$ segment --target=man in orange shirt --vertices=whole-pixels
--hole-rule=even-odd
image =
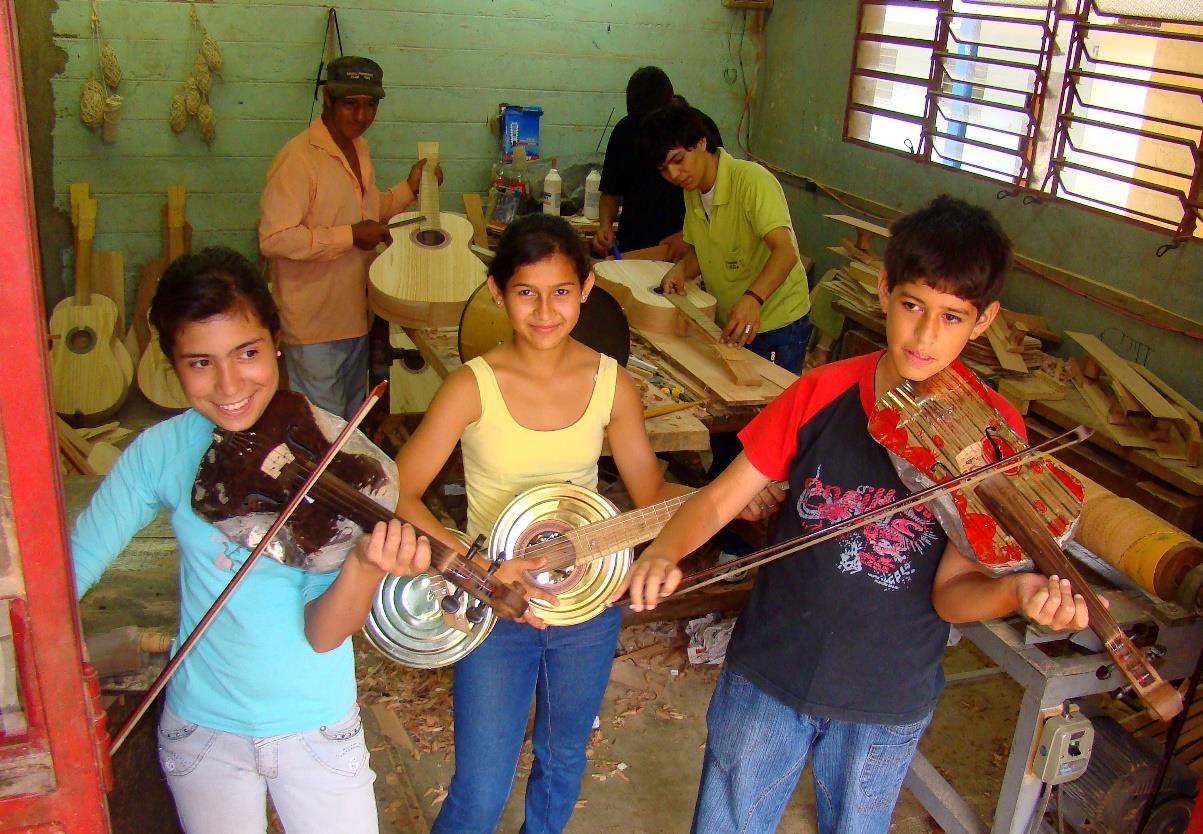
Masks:
[[[366,57],[342,56],[328,64],[321,116],[286,144],[271,163],[261,199],[260,252],[270,259],[273,289],[282,319],[281,339],[291,387],[330,412],[348,417],[365,397],[367,378],[367,337],[370,321],[366,292],[368,268],[379,244],[390,241],[387,221],[415,201],[425,160],[417,161],[406,178],[386,191],[378,191],[367,142],[362,137],[375,118],[379,102],[384,96],[381,66]]]

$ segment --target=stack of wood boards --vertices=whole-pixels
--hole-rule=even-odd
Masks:
[[[74,429],[61,418],[56,416],[56,431],[60,455],[60,468],[63,474],[74,473],[89,475],[102,475],[108,472],[120,454],[120,450],[114,444],[128,437],[132,432],[113,422],[92,428]]]
[[[1086,354],[1070,360],[1074,385],[1098,418],[1098,428],[1113,441],[1124,447],[1150,449],[1162,458],[1185,461],[1189,467],[1198,467],[1203,456],[1203,440],[1200,433],[1203,412],[1153,373],[1141,365],[1124,360],[1093,335],[1073,331],[1066,333],[1086,350]]]
[[[978,339],[968,342],[960,359],[978,373],[992,378],[1026,374],[1041,367],[1045,359],[1041,340],[1059,344],[1059,339],[1040,316],[1004,310]],[[846,215],[825,215],[830,219],[848,224],[856,230],[855,240],[843,239],[828,250],[848,260],[823,279],[823,285],[838,298],[842,306],[851,310],[860,318],[880,323],[883,330],[885,317],[881,310],[877,294],[878,277],[883,269],[883,259],[871,248],[874,240],[888,240],[889,230],[881,226]]]

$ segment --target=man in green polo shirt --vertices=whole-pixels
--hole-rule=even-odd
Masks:
[[[661,291],[683,293],[684,282],[701,274],[707,291],[717,299],[717,318],[724,342],[746,347],[795,373],[800,373],[809,331],[809,292],[782,186],[766,168],[753,162],[733,158],[722,148],[713,148],[708,130],[694,109],[671,104],[644,117],[639,138],[642,154],[654,164],[665,179],[683,189],[685,205],[684,240],[690,251],[662,278]]]

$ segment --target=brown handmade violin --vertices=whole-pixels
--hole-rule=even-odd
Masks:
[[[950,524],[938,504],[933,509],[962,551],[995,575],[1024,568],[1033,563],[1043,573],[1069,579],[1073,591],[1085,599],[1091,628],[1142,701],[1160,720],[1168,720],[1183,709],[1181,695],[1158,675],[1143,652],[1133,644],[1060,545],[1069,538],[1080,515],[1083,492],[1080,482],[1049,457],[1039,455],[995,472],[969,488],[954,488],[949,492],[957,518]],[[991,405],[983,383],[961,363],[955,363],[922,383],[906,382],[881,397],[869,421],[870,434],[905,464],[899,474],[912,488],[944,483],[957,476],[1027,450],[1027,444]]]
[[[215,524],[254,513],[278,511],[307,479],[330,442],[316,422],[311,405],[301,394],[279,390],[253,428],[241,431],[214,430],[214,441],[202,457],[193,489],[193,507],[197,514]],[[346,520],[368,531],[378,522],[400,517],[359,490],[378,488],[387,477],[380,463],[371,457],[340,451],[314,484],[307,497],[290,518],[282,535],[288,544],[283,553],[298,553],[302,556],[282,559],[285,563],[306,567],[306,559],[331,543],[344,529]],[[490,566],[475,556],[480,544],[474,545],[465,557],[429,534],[433,567],[457,587],[506,618],[519,619],[528,606],[520,586],[503,584],[492,577]],[[452,612],[461,605],[460,594],[446,596],[443,607]],[[469,620],[482,618],[484,610],[476,604],[465,613]]]

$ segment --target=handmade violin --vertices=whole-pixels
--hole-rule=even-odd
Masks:
[[[1080,515],[1083,493],[1081,483],[1052,459],[1041,455],[993,473],[968,489],[952,488],[949,493],[955,518],[948,519],[948,506],[930,505],[961,550],[995,575],[1026,568],[1032,563],[1043,573],[1069,579],[1073,591],[1085,599],[1091,628],[1142,701],[1160,720],[1168,720],[1183,709],[1181,697],[1157,672],[1112,617],[1104,604],[1061,547],[1072,534]],[[984,384],[960,363],[955,363],[922,383],[907,382],[881,396],[869,421],[869,433],[892,453],[903,480],[913,487],[946,482],[958,474],[969,472],[1027,449],[1027,444],[990,404]]]
[[[197,514],[215,524],[257,513],[277,511],[308,478],[318,458],[331,445],[315,420],[313,409],[301,394],[279,390],[254,426],[241,432],[215,430],[213,442],[202,458],[193,487],[193,507]],[[346,536],[347,521],[367,531],[377,522],[400,517],[359,490],[377,489],[386,476],[380,464],[370,457],[339,452],[311,489],[308,501],[297,508],[277,540],[283,544],[272,554],[286,564],[312,568],[329,566],[313,559],[322,549]],[[475,560],[475,546],[466,557],[431,536],[432,566],[457,587],[509,619],[519,619],[525,612],[528,603],[520,587],[495,581],[488,566]],[[450,595],[442,604],[450,611],[460,606],[458,595]],[[484,610],[475,605],[467,612],[468,619],[483,617]]]

